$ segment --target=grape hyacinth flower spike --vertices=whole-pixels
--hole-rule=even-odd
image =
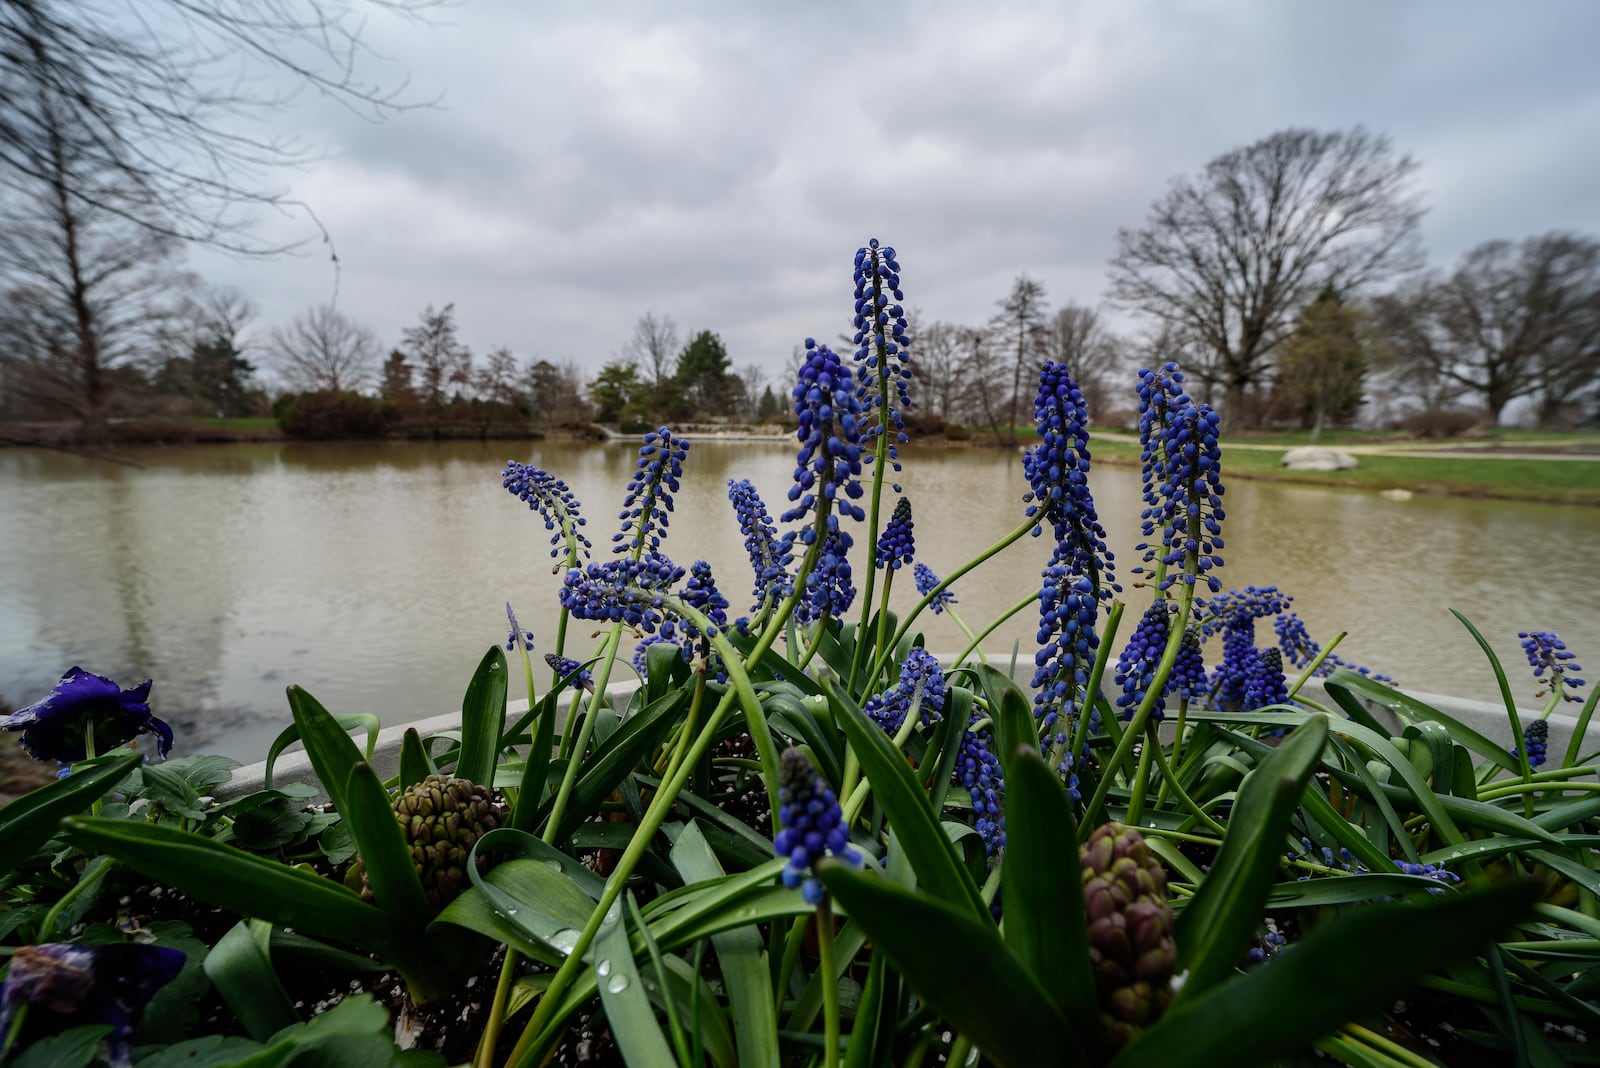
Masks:
[[[866,512],[854,502],[862,497],[861,402],[854,389],[851,377],[835,352],[809,338],[805,340],[806,356],[792,393],[799,445],[794,479],[787,496],[794,505],[780,517],[784,523],[802,520],[817,511],[829,512],[828,528],[837,529],[837,513],[862,522]],[[808,527],[800,536],[803,544],[811,545],[816,531]]]
[[[117,1068],[130,1065],[133,1040],[140,1015],[155,993],[178,975],[185,962],[185,953],[175,949],[134,943],[93,946],[55,943],[18,947],[11,955],[8,973],[0,993],[0,1040],[12,1041],[18,1049],[31,1045],[35,1040],[73,1028],[94,1024],[109,1026],[110,1031],[101,1044],[106,1062]],[[13,1051],[0,1046],[0,1058]]]
[[[739,522],[754,575],[753,595],[756,599],[751,611],[758,614],[765,608],[780,602],[792,592],[792,582],[789,570],[792,560],[792,537],[780,538],[765,505],[752,482],[746,480],[729,480],[729,497]]]
[[[155,735],[158,754],[165,760],[175,740],[171,726],[153,715],[147,701],[154,681],[148,679],[139,685],[122,690],[113,680],[72,666],[44,699],[0,719],[0,730],[21,731],[20,746],[37,759],[69,763],[86,759],[91,743],[97,755],[130,741],[142,734]]]
[[[898,569],[912,562],[915,552],[912,511],[908,498],[900,497],[893,511],[890,521],[884,528],[877,545],[876,566],[880,568]]]
[[[534,466],[510,460],[502,473],[502,486],[525,503],[544,519],[546,529],[551,532],[551,558],[560,556],[565,542],[570,560],[576,562],[579,554],[586,556],[593,546],[580,529],[587,523],[580,513],[579,502],[565,482]]]
[[[510,628],[504,648],[508,651],[514,651],[519,645],[525,653],[531,653],[535,645],[535,638],[533,632],[521,628],[515,616],[511,603],[507,601],[505,606]]]
[[[683,463],[689,447],[688,440],[674,436],[666,426],[646,434],[618,517],[622,524],[621,530],[613,536],[614,552],[657,553],[674,505],[673,494],[679,490]]]
[[[918,562],[913,565],[914,580],[919,595],[926,597],[940,584],[940,577],[923,563]],[[957,604],[957,599],[949,588],[938,594],[929,604],[929,608],[936,614],[942,614],[948,605]]]
[[[588,692],[592,693],[594,689],[592,670],[583,667],[580,661],[549,652],[545,657],[545,662],[558,679],[572,678],[575,683]]]
[[[789,860],[781,875],[784,886],[790,889],[800,888],[807,903],[815,905],[822,903],[824,891],[815,874],[817,865],[829,854],[855,866],[861,863],[861,857],[850,845],[839,802],[833,791],[820,776],[804,752],[792,747],[783,752],[781,759],[780,809],[777,815],[778,832],[774,840],[776,854]]]
[[[1575,654],[1569,651],[1558,635],[1552,632],[1532,631],[1518,634],[1535,679],[1541,683],[1541,690],[1536,696],[1551,695],[1553,701],[1557,694],[1561,700],[1576,702],[1582,699],[1576,692],[1577,688],[1585,685],[1585,681],[1574,674],[1583,669],[1575,661]]]
[[[908,384],[911,376],[909,339],[896,251],[874,239],[856,252],[854,264],[855,335],[858,390],[869,424],[867,437],[884,436],[888,438],[886,455],[895,472],[901,471],[896,444],[907,442],[902,412],[910,406]],[[869,453],[863,462],[872,463],[875,457]]]

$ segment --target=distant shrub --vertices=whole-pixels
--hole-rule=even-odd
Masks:
[[[1426,439],[1441,439],[1461,437],[1480,430],[1486,422],[1486,415],[1480,411],[1456,409],[1446,409],[1430,412],[1419,412],[1400,421],[1400,427],[1415,437]]]
[[[383,437],[387,431],[391,416],[382,401],[350,392],[321,392],[299,394],[282,406],[281,412],[276,410],[283,431],[292,437],[310,439],[370,438]]]

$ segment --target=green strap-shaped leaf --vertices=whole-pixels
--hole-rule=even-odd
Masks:
[[[669,1065],[677,1062],[671,1045],[657,1020],[634,959],[623,900],[619,898],[608,911],[596,933],[590,957],[608,1023],[626,1063],[638,1065]]]
[[[491,647],[481,660],[468,686],[462,705],[461,747],[455,770],[456,775],[481,785],[492,786],[492,777],[505,719],[508,682],[507,662],[502,647],[496,645]]]
[[[688,690],[672,691],[633,714],[601,743],[584,762],[584,769],[574,788],[555,840],[561,841],[571,834],[577,824],[590,817],[657,743],[664,732],[674,722],[680,705],[689,699]],[[544,818],[554,801],[541,806],[535,825]]]
[[[270,960],[267,943],[272,926],[259,921],[242,920],[227,932],[208,953],[203,963],[205,974],[252,1038],[264,1043],[279,1031],[300,1022],[291,999],[279,980]]]
[[[1365,708],[1358,699],[1363,696],[1403,713],[1413,719],[1437,723],[1444,727],[1455,742],[1508,770],[1520,771],[1518,761],[1507,750],[1473,729],[1416,698],[1349,670],[1342,668],[1335,671],[1325,682],[1325,688],[1347,711],[1353,704]],[[1387,736],[1388,732],[1369,721],[1370,715],[1361,722]]]
[[[195,897],[253,918],[260,918],[316,936],[384,952],[401,932],[381,910],[364,902],[341,885],[293,867],[161,825],[106,819],[70,818],[64,826],[72,841],[113,857],[149,877],[160,880]]]
[[[142,753],[128,752],[77,771],[69,777],[33,790],[0,809],[0,856],[7,865],[18,864],[32,854],[55,834],[63,818],[80,812],[124,780],[143,759]]]
[[[556,693],[550,693],[540,702],[538,715],[507,827],[526,832],[535,831],[537,814],[546,794],[549,768],[554,748],[554,723],[556,715]]]
[[[1303,941],[1281,952],[1271,963],[1197,997],[1180,999],[1161,1020],[1112,1062],[1112,1068],[1209,1068],[1226,1064],[1264,1064],[1291,1053],[1366,1011],[1388,1005],[1433,969],[1476,952],[1486,940],[1527,912],[1538,894],[1531,883],[1519,882],[1417,901],[1354,909],[1317,928]]]
[[[1090,960],[1075,821],[1066,789],[1035,749],[1025,745],[1011,751],[1005,762],[1007,829],[1006,850],[1001,867],[1005,942],[1077,1032],[1088,1037],[1097,1034],[1097,995]]]
[[[346,809],[344,790],[353,767],[363,759],[363,755],[340,723],[311,695],[299,687],[292,685],[287,688],[288,699],[295,726],[314,771],[336,809],[342,812]]]
[[[404,732],[399,756],[398,787],[402,792],[438,771],[419,734],[414,728],[409,728]]]
[[[739,1065],[775,1068],[779,1063],[777,1023],[770,970],[761,937],[752,924],[715,935],[710,939],[716,952],[733,1017]],[[719,878],[725,874],[696,822],[690,820],[674,844],[670,855],[673,864],[688,885]]]
[[[1327,718],[1317,715],[1296,728],[1282,744],[1264,759],[1243,784],[1229,819],[1229,832],[1206,879],[1178,916],[1175,934],[1182,967],[1190,972],[1177,1000],[1189,1000],[1217,985],[1230,974],[1253,936],[1283,851],[1286,833],[1295,808],[1317,766],[1328,737]]]
[[[868,932],[877,951],[887,954],[912,988],[956,1029],[973,1041],[991,1061],[1005,1068],[1031,1068],[1041,1064],[1089,1064],[1080,1037],[1013,953],[988,918],[978,919],[961,907],[898,886],[879,876],[840,863],[828,862],[819,873],[827,889]]]
[[[973,917],[988,922],[988,912],[971,877],[959,859],[905,757],[892,743],[883,730],[849,700],[834,700],[838,720],[858,758],[879,805],[883,808],[912,862],[922,888]]]
[[[344,818],[362,856],[368,882],[378,906],[404,927],[419,930],[428,922],[430,909],[391,800],[374,770],[364,761],[354,765],[345,785]]]

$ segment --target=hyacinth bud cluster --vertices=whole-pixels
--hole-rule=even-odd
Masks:
[[[911,649],[901,670],[898,682],[883,693],[869,697],[862,710],[892,736],[897,733],[913,709],[920,709],[920,724],[928,725],[941,719],[948,691],[946,680],[936,657],[919,647]]]
[[[559,594],[560,604],[576,618],[601,622],[623,623],[646,634],[653,634],[664,620],[663,597],[685,574],[684,570],[659,553],[649,553],[637,560],[625,557],[601,563],[590,562],[585,569],[574,568],[568,571]]]
[[[797,602],[794,616],[803,625],[831,617],[838,618],[847,612],[856,594],[848,554],[854,543],[849,533],[832,526],[824,536],[815,565],[806,577],[803,597]]]
[[[1220,499],[1224,491],[1220,478],[1220,418],[1208,405],[1188,405],[1175,412],[1162,441],[1165,480],[1157,489],[1165,501],[1166,525],[1162,533],[1161,560],[1170,570],[1159,585],[1164,589],[1179,581],[1191,585],[1202,579],[1213,593],[1221,589],[1220,579],[1210,572],[1224,564],[1219,552],[1224,547],[1220,524],[1224,517]],[[1187,562],[1193,559],[1196,572],[1188,573]]]
[[[572,678],[573,682],[592,693],[595,685],[591,670],[584,668],[582,662],[553,653],[545,655],[545,662],[558,679]]]
[[[756,599],[751,612],[759,613],[766,605],[779,603],[792,592],[792,581],[789,571],[792,561],[791,538],[780,538],[764,503],[754,485],[747,480],[729,480],[729,496],[745,539],[745,546],[754,575],[753,595]]]
[[[1130,719],[1147,695],[1170,635],[1172,609],[1164,599],[1157,599],[1144,613],[1115,665],[1114,680],[1123,690],[1116,702],[1124,719]],[[1173,688],[1175,671],[1167,681],[1152,707],[1151,718],[1158,722],[1163,718],[1167,697]]]
[[[1583,669],[1575,661],[1575,654],[1569,651],[1559,637],[1554,632],[1535,631],[1518,633],[1534,677],[1543,685],[1537,696],[1559,693],[1564,701],[1581,701],[1576,689],[1586,684],[1574,674]]]
[[[806,338],[806,357],[792,393],[800,443],[794,480],[787,497],[795,505],[780,517],[785,523],[801,520],[819,508],[829,509],[829,529],[837,528],[836,514],[843,514],[858,521],[865,520],[865,511],[853,502],[862,496],[861,401],[855,390],[852,377],[829,347]],[[809,527],[801,533],[801,541],[809,545],[816,533]]]
[[[645,435],[619,516],[623,527],[613,536],[614,552],[630,552],[641,549],[652,553],[659,552],[661,538],[669,523],[668,515],[673,511],[673,494],[679,490],[683,463],[689,447],[688,440],[676,437],[664,426]]]
[[[1530,769],[1536,769],[1547,761],[1549,725],[1548,721],[1540,719],[1529,724],[1522,734],[1527,748],[1527,761]],[[1519,754],[1513,749],[1514,756]]]
[[[436,913],[461,893],[468,883],[467,865],[469,853],[480,837],[497,827],[503,815],[488,789],[467,779],[432,775],[403,791],[392,805],[429,904]],[[357,859],[364,900],[374,900],[363,860]],[[477,864],[480,874],[490,866],[491,858],[479,854]]]
[[[877,546],[876,567],[881,568],[897,569],[912,563],[915,551],[911,505],[906,497],[899,497],[890,519],[881,534]]]
[[[941,581],[938,575],[922,562],[916,562],[913,567],[914,582],[919,595],[926,597],[938,587]],[[958,602],[950,588],[940,592],[929,604],[929,608],[936,614],[942,614],[947,606]]]
[[[817,865],[828,853],[854,865],[860,865],[860,856],[850,845],[839,802],[833,791],[820,776],[804,752],[792,747],[783,752],[780,762],[779,810],[776,822],[780,829],[774,839],[775,852],[789,861],[781,874],[783,885],[789,889],[800,888],[806,901],[814,905],[822,902],[823,890],[815,875]]]
[[[901,470],[895,442],[906,442],[902,413],[910,404],[908,389],[911,373],[906,317],[895,250],[874,238],[856,252],[854,264],[855,342],[859,381],[858,393],[864,404],[869,424],[867,436],[884,435],[892,428],[887,454],[896,472]],[[873,462],[870,454],[864,462]]]
[[[1142,492],[1145,505],[1141,513],[1141,535],[1150,540],[1171,525],[1175,503],[1164,491],[1168,478],[1164,443],[1176,413],[1191,402],[1182,388],[1184,377],[1176,363],[1168,361],[1158,372],[1143,368],[1138,372],[1139,430],[1141,453]],[[1149,541],[1136,546],[1145,565],[1153,562],[1157,554]],[[1135,574],[1152,574],[1149,567],[1135,566]]]
[[[580,513],[579,502],[565,482],[534,466],[509,461],[502,473],[502,486],[525,503],[544,519],[546,529],[553,532],[550,539],[552,559],[561,555],[565,541],[570,536],[574,554],[581,549],[585,557],[593,546],[580,529],[587,523]]]
[[[1113,1048],[1120,1048],[1142,1028],[1156,1021],[1171,1001],[1171,981],[1177,962],[1173,914],[1167,900],[1165,871],[1138,831],[1115,822],[1098,827],[1080,849],[1080,864],[1091,959],[1107,1042]]]
[[[520,645],[524,652],[531,653],[534,648],[534,633],[520,627],[514,613],[512,606],[508,600],[505,605],[510,628],[505,645],[506,651],[512,651]]]

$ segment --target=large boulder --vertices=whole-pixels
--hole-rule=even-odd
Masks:
[[[1334,471],[1355,469],[1359,465],[1355,457],[1343,451],[1322,447],[1307,446],[1288,450],[1281,459],[1281,466],[1291,470],[1322,471]]]

